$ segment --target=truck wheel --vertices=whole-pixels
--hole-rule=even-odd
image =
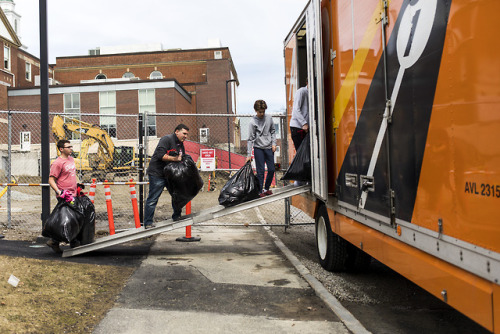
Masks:
[[[347,257],[347,246],[346,241],[332,231],[326,207],[323,204],[319,209],[315,220],[316,234],[316,243],[320,265],[326,270],[335,272],[344,270]]]
[[[347,254],[346,267],[347,271],[356,273],[368,271],[372,258],[371,256],[355,246],[349,243],[348,242],[347,249]]]

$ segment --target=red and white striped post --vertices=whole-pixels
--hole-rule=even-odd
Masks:
[[[192,242],[199,241],[202,239],[198,237],[192,237],[191,232],[191,225],[187,225],[189,226],[186,226],[186,234],[184,237],[180,237],[176,239],[176,241],[187,242]],[[186,215],[190,215],[191,213],[191,202],[188,202],[186,206]]]
[[[91,183],[90,188],[89,194],[88,196],[92,203],[94,203],[95,195],[96,184],[96,180],[94,177],[92,180],[92,185]]]
[[[135,227],[138,228],[141,226],[140,223],[140,219],[139,215],[137,199],[135,185],[133,184],[131,184],[129,185],[130,189],[130,193],[133,211],[134,215]],[[132,183],[133,181],[133,179],[128,180]]]
[[[112,204],[110,186],[109,184],[105,184],[109,181],[105,180],[104,189],[105,187],[105,194],[107,210],[110,235],[114,235],[115,234],[115,230],[113,214]]]

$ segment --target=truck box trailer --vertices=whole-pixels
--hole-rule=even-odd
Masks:
[[[388,1],[366,0],[310,0],[284,41],[285,78],[288,122],[291,116],[295,91],[308,82],[309,122],[311,145],[311,193],[294,196],[291,203],[315,218],[319,260],[324,268],[334,271],[362,268],[373,257],[420,286],[492,332],[500,333],[500,77],[499,37],[495,27],[500,17],[500,2],[495,0],[396,0]],[[291,161],[295,151],[291,149],[288,155]]]

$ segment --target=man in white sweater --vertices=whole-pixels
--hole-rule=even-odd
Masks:
[[[249,126],[249,136],[247,142],[247,162],[252,160],[252,148],[254,149],[254,153],[257,172],[257,177],[259,181],[260,197],[271,195],[272,191],[269,189],[273,179],[275,170],[274,161],[274,153],[276,150],[276,139],[274,123],[271,116],[265,115],[267,105],[264,100],[257,100],[254,104],[254,108],[256,115],[251,120]],[[265,166],[267,164],[267,176],[264,184]]]

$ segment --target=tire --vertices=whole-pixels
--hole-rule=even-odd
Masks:
[[[359,273],[368,271],[372,258],[371,256],[355,246],[349,243],[348,242],[347,249],[347,254],[348,254],[346,262],[346,269],[348,272]]]
[[[326,207],[323,205],[319,207],[315,222],[316,245],[319,261],[323,268],[329,271],[336,272],[343,271],[345,268],[345,264],[348,256],[347,251],[347,242],[332,231]]]

